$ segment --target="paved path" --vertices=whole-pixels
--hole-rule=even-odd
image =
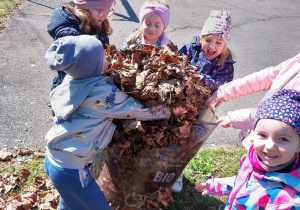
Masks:
[[[56,0],[38,0],[34,1],[26,1],[16,13],[15,17],[8,22],[8,28],[0,33],[0,82],[1,86],[0,109],[0,148],[7,147],[11,148],[15,146],[22,147],[26,146],[33,149],[44,147],[44,135],[51,126],[50,111],[47,105],[52,79],[55,75],[45,64],[44,56],[52,40],[46,31],[46,25],[52,12],[51,7],[55,7],[60,1]],[[170,25],[167,30],[169,38],[180,47],[191,40],[194,35],[199,35],[203,24],[209,14],[210,10],[216,9],[230,11],[233,25],[232,38],[229,47],[234,54],[236,62],[235,67],[235,79],[269,66],[277,64],[299,53],[300,47],[299,37],[300,31],[300,16],[299,12],[300,1],[290,0],[254,0],[246,1],[234,0],[230,1],[218,0],[202,4],[197,0],[184,1],[180,0],[169,0],[172,15]],[[110,42],[120,48],[123,41],[135,28],[139,27],[138,20],[138,11],[144,1],[138,0],[118,0],[115,7],[116,13],[112,21],[114,32]],[[223,144],[232,145],[237,144],[237,130],[217,128],[207,141],[206,146]],[[231,110],[248,107],[254,107],[264,94],[261,93],[228,102],[217,110],[217,114],[222,115]]]

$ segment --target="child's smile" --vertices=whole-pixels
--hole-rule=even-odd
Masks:
[[[221,54],[223,50],[225,45],[225,41],[223,39],[221,35],[213,34],[208,36],[207,36],[204,41],[201,42],[203,51],[204,51],[205,55],[208,60],[212,60]]]
[[[286,123],[278,120],[272,119],[263,119],[259,120],[255,129],[255,134],[253,143],[256,153],[263,163],[268,166],[279,166],[284,164],[290,161],[294,157],[295,153],[299,152],[300,137],[292,127]]]

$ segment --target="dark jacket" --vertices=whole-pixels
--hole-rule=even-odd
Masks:
[[[80,22],[74,15],[74,14],[60,4],[59,6],[55,8],[49,21],[47,25],[47,30],[51,37],[55,40],[62,37],[67,36],[76,36],[86,34],[83,30],[79,28]],[[52,90],[57,87],[61,83],[64,78],[66,74],[62,71],[58,71],[58,73],[53,80],[53,83],[51,89]],[[109,39],[107,35],[106,36],[102,30],[97,37],[102,43],[105,49],[106,49],[106,44],[110,45],[109,44]]]
[[[200,80],[208,87],[209,87],[212,92],[216,91],[219,87],[225,83],[232,81],[233,79],[234,68],[233,65],[236,62],[228,62],[230,61],[225,62],[223,66],[218,66],[216,65],[218,57],[212,60],[207,60],[201,46],[199,42],[199,36],[195,36],[192,41],[192,42],[182,47],[179,51],[180,54],[184,54],[187,55],[191,65],[198,67],[198,71],[196,71],[204,77]]]

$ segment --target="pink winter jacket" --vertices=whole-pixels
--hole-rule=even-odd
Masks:
[[[256,155],[255,150],[252,143],[247,154],[243,156],[240,162],[240,168],[236,177],[214,178],[208,178],[206,181],[206,186],[210,196],[219,196],[228,195],[225,207],[225,210],[241,210],[245,209],[250,210],[300,210],[300,187],[299,183],[300,177],[300,171],[299,154],[291,169],[286,172],[267,171],[260,168],[255,162],[253,157]]]
[[[292,89],[300,91],[300,73],[298,74],[296,73],[300,72],[300,53],[294,57],[276,66],[266,68],[266,69],[251,74],[242,78],[233,81],[223,85],[217,90],[217,98],[222,98],[226,101],[261,91],[265,91],[269,90],[269,92],[279,89],[283,88],[288,82],[288,88],[284,87],[287,89]],[[235,110],[227,113],[230,118],[232,127],[235,128],[245,130],[253,128],[253,121],[256,113],[256,109],[243,109],[239,110]]]

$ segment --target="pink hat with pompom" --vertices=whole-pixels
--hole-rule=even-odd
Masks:
[[[114,4],[115,4],[116,0],[74,0],[74,2],[77,8],[80,9],[99,9],[110,10]]]

